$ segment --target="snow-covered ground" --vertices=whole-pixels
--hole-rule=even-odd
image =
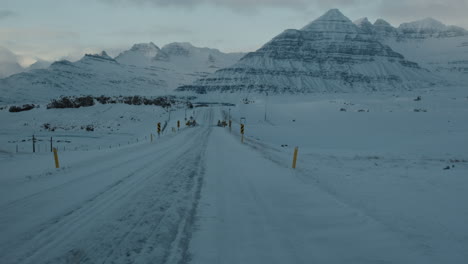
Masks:
[[[155,134],[156,123],[169,119],[167,111],[157,107],[118,105],[96,105],[88,108],[47,110],[42,108],[20,113],[0,112],[0,211],[0,259],[5,263],[465,263],[468,258],[468,208],[463,204],[468,198],[468,91],[465,87],[422,90],[409,93],[321,94],[297,96],[229,95],[207,95],[196,100],[236,103],[236,106],[203,107],[188,111],[187,116],[195,116],[200,125],[194,128],[183,127],[177,133],[171,132],[177,120],[184,121],[185,109],[172,112],[168,127],[163,135],[150,142],[150,133]],[[39,142],[42,151],[32,155],[30,137],[33,133],[41,139],[59,138],[65,141],[57,143],[62,168],[56,169],[46,141]],[[230,113],[234,122],[232,131],[214,125]],[[294,146],[300,147],[296,171],[290,168]],[[51,132],[39,129],[44,122],[65,128]],[[240,143],[239,122],[245,117],[245,143]],[[94,131],[85,131],[80,128],[93,123]],[[246,96],[251,103],[240,103]],[[16,154],[16,140],[20,150]]]

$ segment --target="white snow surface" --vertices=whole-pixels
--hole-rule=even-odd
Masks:
[[[409,92],[380,92],[353,94],[346,93],[285,96],[211,94],[197,98],[197,102],[228,102],[236,105],[175,109],[171,112],[153,106],[99,105],[76,109],[46,109],[42,107],[18,114],[0,110],[0,207],[0,259],[5,263],[349,263],[465,263],[468,256],[467,228],[468,210],[463,201],[468,200],[468,121],[468,94],[466,86],[458,87],[440,87]],[[194,128],[184,127],[173,133],[177,120],[183,121],[186,113],[200,124]],[[48,140],[51,136],[59,150],[61,169],[55,169]],[[155,134],[156,122],[169,123],[163,134],[150,143],[150,133]],[[232,115],[233,129],[214,126],[217,122]],[[296,170],[291,169],[292,153],[296,145],[300,148]],[[62,128],[52,132],[40,128],[45,121]],[[38,137],[37,152],[32,154],[30,137],[33,133]],[[245,122],[244,144],[240,140],[239,123]],[[94,123],[95,131],[85,131],[79,127]]]
[[[137,66],[147,66],[151,65],[151,60],[157,55],[160,50],[154,43],[150,42],[151,43],[141,43],[133,45],[131,49],[123,52],[118,55],[115,59],[119,63],[132,65]]]

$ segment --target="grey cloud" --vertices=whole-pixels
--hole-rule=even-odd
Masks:
[[[9,17],[14,16],[17,14],[12,11],[8,10],[0,10],[0,19],[4,19]]]
[[[314,0],[245,0],[100,0],[100,1],[112,4],[138,4],[143,5],[148,4],[156,6],[175,6],[193,8],[193,7],[205,4],[230,8],[236,10],[243,10],[256,9],[262,7],[275,7],[299,9],[316,6],[324,6],[329,7],[338,5],[345,6],[354,5],[362,0],[330,0],[326,1]]]
[[[190,9],[202,5],[209,5],[227,8],[235,11],[239,11],[243,13],[254,13],[260,9],[265,7],[286,8],[297,10],[302,13],[313,12],[319,9],[323,11],[329,8],[339,8],[345,11],[353,10],[353,13],[346,12],[344,13],[352,19],[357,19],[352,15],[357,12],[363,16],[377,16],[393,22],[397,27],[400,22],[407,22],[428,17],[432,17],[441,20],[445,23],[449,23],[468,26],[468,15],[465,14],[468,10],[468,0],[361,0],[99,0],[113,5],[118,4],[128,5],[130,4],[160,7],[182,7]]]
[[[0,62],[18,62],[18,59],[17,55],[12,52],[8,49],[4,47],[0,46]]]
[[[107,35],[116,36],[129,37],[127,36],[134,37],[158,37],[163,35],[164,36],[186,36],[191,35],[194,33],[192,31],[182,28],[167,26],[156,26],[151,29],[145,30],[121,30],[113,32],[106,34]]]

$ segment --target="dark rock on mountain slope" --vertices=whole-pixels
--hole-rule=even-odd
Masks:
[[[419,67],[417,63],[408,61],[400,54],[378,41],[370,34],[365,32],[354,24],[337,9],[333,9],[300,30],[287,30],[279,35],[255,52],[250,53],[245,56],[236,64],[230,67],[222,69],[207,77],[198,80],[192,85],[179,87],[178,91],[194,91],[201,93],[216,91],[227,92],[251,92],[298,93],[321,92],[342,92],[388,90],[404,90],[431,84],[435,79],[428,71]]]

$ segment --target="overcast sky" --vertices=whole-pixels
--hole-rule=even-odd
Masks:
[[[196,46],[217,48],[225,52],[242,51],[253,51],[287,28],[301,28],[331,8],[338,8],[352,20],[367,16],[372,22],[378,18],[383,18],[396,27],[403,22],[407,22],[429,17],[436,18],[446,24],[451,24],[468,28],[468,0],[0,0],[0,47],[7,48],[17,55],[22,65],[30,64],[37,58],[52,60],[64,58],[75,60],[81,57],[84,53],[97,52],[104,49],[114,56],[134,43],[153,42],[160,47],[171,42],[190,42]]]

